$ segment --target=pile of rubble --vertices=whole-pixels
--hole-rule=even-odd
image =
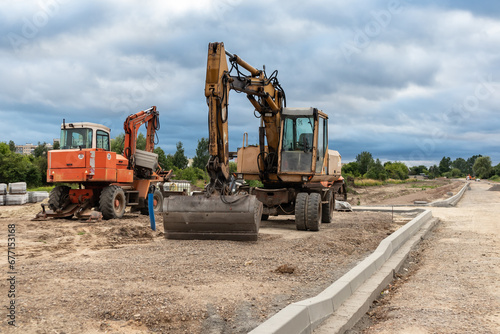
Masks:
[[[8,185],[4,183],[0,183],[0,205],[22,205],[28,203],[33,203],[40,202],[49,197],[48,192],[44,191],[32,191],[28,192],[27,187],[25,182],[17,182],[15,183],[9,183]]]

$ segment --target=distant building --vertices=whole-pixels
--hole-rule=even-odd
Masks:
[[[16,145],[16,153],[27,155],[33,154],[34,151],[37,146],[30,143],[28,143],[24,145]]]
[[[38,145],[33,145],[32,143],[28,143],[24,145],[16,145],[16,153],[19,153],[25,155],[31,155],[33,154],[35,149]],[[53,149],[53,145],[51,144],[46,144],[46,146],[48,150],[52,150]]]

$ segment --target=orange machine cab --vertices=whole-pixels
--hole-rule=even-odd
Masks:
[[[102,125],[86,122],[80,123],[63,123],[61,127],[60,150],[53,150],[48,152],[47,182],[66,182],[70,183],[81,182],[131,183],[133,182],[133,170],[127,169],[128,162],[125,157],[110,151],[110,129]]]

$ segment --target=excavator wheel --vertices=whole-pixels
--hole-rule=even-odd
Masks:
[[[326,199],[327,203],[323,204],[322,207],[322,223],[331,223],[333,220],[333,214],[335,206],[335,197],[332,192],[332,190],[328,191],[326,195]]]
[[[307,193],[298,193],[295,202],[295,215],[296,229],[299,230],[306,230],[306,223],[307,211],[309,199],[309,194]]]
[[[122,188],[114,185],[103,188],[101,193],[99,203],[99,207],[104,219],[109,220],[107,219],[121,218],[124,214],[126,206],[126,200],[124,192]]]
[[[318,193],[310,193],[309,198],[307,209],[307,219],[306,224],[307,228],[311,231],[319,231],[321,223],[322,217],[322,212],[321,195]]]
[[[163,206],[163,196],[160,190],[156,189],[153,194],[153,208],[155,213],[162,212]],[[142,208],[141,209],[141,214],[145,215],[149,215],[149,207],[148,200],[147,198],[145,205],[146,203],[146,207]]]
[[[69,195],[70,187],[66,186],[57,186],[50,192],[48,204],[49,202],[49,208],[53,211],[55,211],[60,208],[64,205]]]

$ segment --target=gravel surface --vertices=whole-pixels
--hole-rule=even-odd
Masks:
[[[334,222],[323,226],[320,233],[297,231],[290,216],[264,222],[258,242],[198,241],[174,241],[164,239],[162,231],[151,232],[147,217],[128,213],[125,219],[95,222],[59,220],[36,222],[28,221],[37,210],[37,206],[24,206],[22,210],[10,211],[9,217],[0,216],[0,223],[6,234],[8,224],[16,224],[17,254],[17,321],[23,333],[88,333],[102,331],[112,333],[157,332],[180,333],[245,333],[288,304],[316,294],[375,249],[380,241],[410,219],[409,217],[393,217],[389,214],[361,213],[336,213]],[[0,291],[7,292],[8,286],[6,280],[0,280]],[[0,326],[1,333],[12,329],[3,320]],[[5,241],[3,237],[1,258],[6,259]],[[7,272],[6,260],[2,262],[2,271]],[[3,308],[1,318],[7,317]]]
[[[70,220],[29,221],[39,210],[39,203],[30,205],[0,207],[1,244],[0,267],[5,276],[8,271],[6,241],[8,224],[16,224],[16,310],[18,331],[7,325],[5,307],[0,310],[0,332],[37,333],[246,333],[290,303],[316,295],[372,252],[385,237],[410,220],[409,216],[393,216],[389,213],[354,212],[350,213],[335,212],[334,223],[323,225],[320,233],[296,231],[292,216],[273,217],[262,224],[258,242],[200,241],[181,241],[167,240],[163,237],[161,217],[157,216],[158,232],[150,231],[148,217],[127,213],[123,219],[93,222]],[[7,292],[9,288],[7,280],[0,280],[1,301],[8,304]],[[405,191],[405,187],[395,187],[393,192]],[[424,187],[423,193],[434,189]],[[377,186],[367,190],[377,192]]]
[[[404,268],[401,277],[383,292],[384,297],[377,301],[374,307],[350,333],[500,333],[500,223],[498,219],[500,212],[500,185],[492,186],[483,182],[472,182],[470,191],[466,192],[456,208],[432,208],[433,215],[441,219],[441,223],[421,245]]]

